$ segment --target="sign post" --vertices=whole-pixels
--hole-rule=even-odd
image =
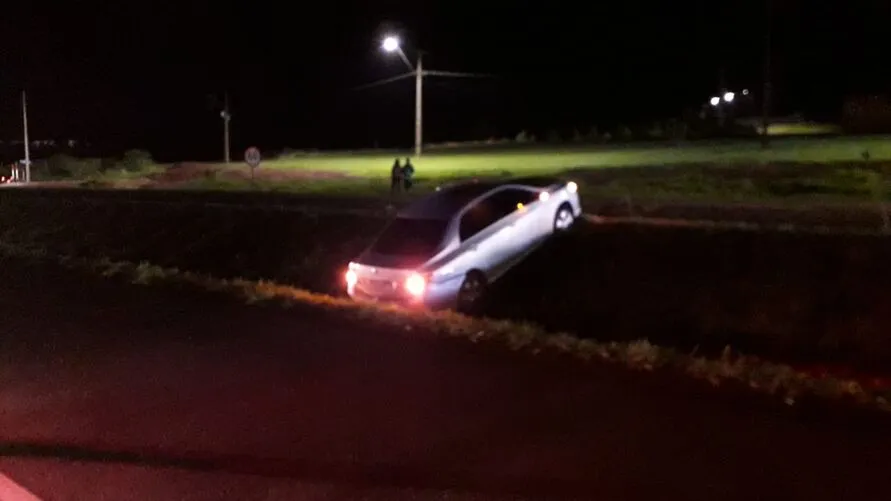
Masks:
[[[256,168],[258,168],[261,161],[261,155],[259,149],[255,147],[249,147],[245,152],[244,159],[250,168],[251,178],[252,185],[254,181],[254,172]]]

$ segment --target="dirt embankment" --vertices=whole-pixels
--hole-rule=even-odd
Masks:
[[[845,362],[865,367],[886,365],[891,359],[891,340],[885,328],[891,321],[891,296],[885,292],[891,280],[891,240],[878,236],[836,235],[582,224],[574,234],[548,243],[494,286],[487,315],[534,321],[555,330],[563,330],[604,340],[645,338],[692,349],[720,350],[727,343],[746,352],[804,361]],[[225,208],[175,204],[151,206],[122,203],[85,204],[76,200],[26,199],[1,204],[0,241],[39,245],[55,252],[149,262],[227,277],[268,278],[322,292],[342,293],[342,271],[382,227],[386,220],[354,214]]]

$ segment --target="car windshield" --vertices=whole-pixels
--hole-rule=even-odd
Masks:
[[[443,239],[448,221],[435,219],[397,218],[394,222],[389,225],[372,247],[372,252],[388,255],[413,256],[424,256],[432,254]]]

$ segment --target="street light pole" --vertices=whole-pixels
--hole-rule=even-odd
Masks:
[[[408,72],[394,77],[388,78],[357,87],[353,90],[364,89],[404,79],[413,76],[415,80],[415,140],[414,150],[416,158],[422,155],[423,134],[423,76],[474,78],[487,77],[492,76],[484,74],[423,70],[422,54],[419,50],[415,66],[410,62],[401,47],[400,40],[394,36],[388,36],[383,41],[381,46],[384,51],[390,53],[397,53],[408,68]]]
[[[415,117],[414,152],[416,157],[420,158],[422,151],[422,145],[423,135],[422,131],[423,121],[423,79],[424,73],[422,59],[422,54],[419,50],[416,64],[412,65],[405,53],[402,49],[400,41],[397,37],[391,36],[384,39],[382,46],[383,50],[387,52],[396,52],[409,69],[408,76],[414,75],[415,79]]]
[[[422,57],[419,52],[415,72],[415,147],[415,154],[416,158],[420,158],[422,153],[423,97],[422,98],[423,88],[423,74]]]
[[[224,93],[224,108],[221,114],[223,121],[223,128],[224,160],[225,164],[230,164],[230,145],[229,124],[231,117],[229,109],[228,93]]]
[[[31,173],[30,150],[28,130],[27,109],[26,93],[23,89],[22,94],[23,131],[24,149],[25,159],[25,182],[30,184],[31,178]]]
[[[772,93],[771,72],[771,41],[772,11],[771,0],[765,0],[765,5],[766,9],[765,16],[764,51],[763,72],[762,109],[762,129],[761,140],[763,148],[768,148],[770,139],[769,137],[770,113]]]

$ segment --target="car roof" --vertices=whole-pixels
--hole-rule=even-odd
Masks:
[[[559,178],[543,177],[534,177],[516,178],[493,181],[467,181],[441,186],[433,194],[412,203],[398,212],[397,217],[439,219],[450,219],[470,203],[483,195],[503,186],[514,185],[526,186],[532,188],[546,188],[562,183]]]
[[[459,212],[471,202],[479,197],[500,186],[500,183],[486,182],[467,182],[443,187],[430,195],[412,203],[398,212],[398,217],[445,219],[450,219]]]

